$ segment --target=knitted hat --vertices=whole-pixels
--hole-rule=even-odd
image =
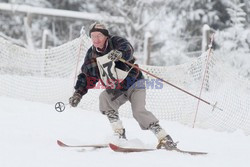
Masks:
[[[94,32],[100,32],[104,35],[106,36],[110,36],[109,33],[108,29],[106,28],[104,24],[98,23],[94,22],[96,23],[93,23],[90,27],[89,36],[91,36],[91,33]]]

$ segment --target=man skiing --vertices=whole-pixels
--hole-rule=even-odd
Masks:
[[[150,112],[146,110],[145,106],[146,92],[146,86],[141,82],[144,78],[142,72],[123,63],[118,59],[123,59],[133,64],[135,60],[133,56],[134,51],[132,45],[124,38],[117,36],[111,36],[107,28],[102,23],[95,23],[90,26],[89,37],[90,35],[93,45],[88,50],[75,86],[75,91],[72,97],[69,98],[69,102],[72,107],[76,107],[80,101],[83,95],[87,93],[89,89],[93,88],[98,81],[100,80],[106,89],[99,95],[99,108],[102,114],[107,116],[115,135],[116,135],[120,138],[126,139],[125,130],[119,117],[118,108],[127,101],[130,101],[133,114],[133,116],[143,130],[151,130],[156,136],[159,142],[156,148],[165,148],[169,150],[176,148],[176,143],[174,143],[172,139],[159,124],[159,120]]]

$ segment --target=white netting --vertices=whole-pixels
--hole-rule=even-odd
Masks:
[[[17,98],[54,104],[58,101],[62,101],[66,103],[73,92],[74,82],[78,59],[80,59],[77,72],[79,71],[86,52],[90,45],[90,40],[85,34],[83,36],[56,48],[41,50],[31,51],[13,44],[5,39],[0,38],[0,95]],[[208,65],[208,70],[205,76],[205,83],[200,97],[213,105],[216,101],[218,106],[224,110],[222,111],[216,109],[212,111],[213,106],[200,102],[198,113],[194,127],[211,128],[223,131],[233,131],[239,129],[243,130],[246,134],[250,134],[250,86],[249,82],[241,78],[228,66],[221,59],[219,55],[212,53]],[[149,80],[150,83],[147,90],[147,108],[152,112],[160,119],[175,121],[192,126],[194,121],[198,100],[191,96],[164,83],[163,88],[157,89],[159,85],[153,80]],[[189,92],[197,96],[200,92],[206,64],[207,60],[207,53],[204,54],[190,62],[178,66],[166,67],[140,66],[142,68]],[[88,94],[83,97],[79,107],[88,110],[98,111],[99,104],[98,100],[101,89],[89,90]],[[130,103],[127,103],[120,108],[121,116],[128,117],[132,117]],[[145,74],[146,79],[155,79],[151,77]]]
[[[50,49],[33,51],[14,45],[10,42],[0,37],[0,61],[0,95],[6,95],[11,97],[27,99],[28,100],[36,101],[53,103],[59,100],[65,101],[72,94],[74,82],[75,72],[79,56],[81,61],[84,57],[86,51],[90,45],[90,40],[84,36],[74,40],[61,46]]]

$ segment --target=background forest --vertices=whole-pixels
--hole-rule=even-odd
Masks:
[[[126,37],[133,45],[136,51],[136,55],[139,60],[144,51],[143,43],[146,35],[150,35],[150,65],[159,65],[166,66],[182,64],[197,56],[201,55],[202,29],[203,25],[208,24],[215,33],[215,50],[216,55],[225,58],[225,62],[229,63],[233,68],[237,69],[239,74],[250,79],[250,0],[151,0],[110,0],[106,1],[94,0],[0,0],[0,3],[4,3],[26,5],[37,7],[50,8],[101,14],[105,18],[112,16],[118,16],[124,19],[124,24],[117,23],[117,20],[104,21],[112,34]],[[30,23],[33,45],[34,49],[42,49],[42,37],[45,29],[49,35],[47,42],[47,48],[49,48],[57,46],[79,37],[82,26],[88,32],[88,26],[95,20],[83,20],[59,18],[17,13],[13,9],[13,12],[0,11],[0,35],[6,37],[16,43],[28,48],[30,44],[27,41],[27,37],[25,34],[24,17],[32,18]]]

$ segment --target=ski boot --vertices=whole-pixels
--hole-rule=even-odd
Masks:
[[[157,144],[157,149],[165,148],[167,150],[173,150],[177,148],[177,141],[176,144],[168,134],[167,136],[166,136],[160,140],[159,141],[158,146]]]
[[[119,139],[123,139],[127,140],[125,133],[125,129],[124,128],[122,129],[116,129],[114,133],[115,136],[118,136]]]

